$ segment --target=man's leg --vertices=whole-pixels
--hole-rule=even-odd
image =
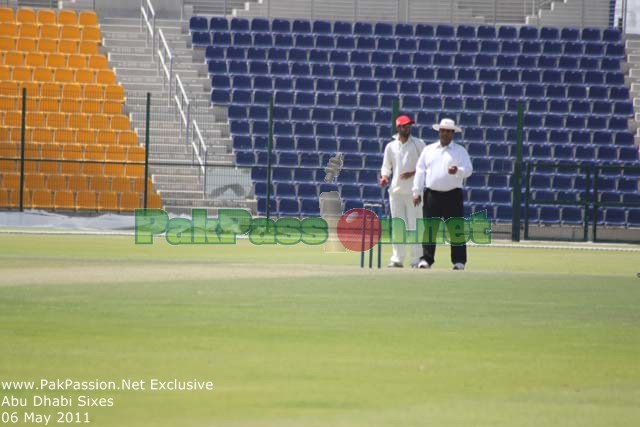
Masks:
[[[423,196],[423,219],[442,217],[442,208],[436,195],[428,190],[425,190]],[[431,244],[423,244],[423,254],[422,259],[426,261],[431,266],[435,261],[436,244]],[[434,237],[438,234],[439,224],[436,223],[432,230],[431,236]],[[422,239],[429,239],[429,230],[425,229],[426,234]]]
[[[411,230],[415,231],[417,228],[417,219],[422,217],[422,206],[414,206],[413,203],[412,196],[410,195],[405,198],[405,209],[407,214],[407,218],[406,225],[407,230]],[[410,251],[411,261],[412,265],[416,265],[420,260],[422,253],[422,249],[421,245],[417,244],[410,244]]]
[[[403,214],[402,197],[395,196],[390,194],[389,197],[391,214],[392,218],[402,218]],[[395,244],[395,243],[391,245],[392,247],[392,254],[390,260],[391,263],[395,263],[402,264],[405,256],[405,249],[403,244]],[[393,229],[393,233],[397,232]],[[395,242],[395,236],[394,239]]]
[[[463,196],[463,192],[460,188],[452,191],[448,194],[445,203],[443,204],[445,211],[446,209],[445,216],[446,219],[454,217],[462,218],[464,217]],[[467,255],[466,244],[460,245],[451,245],[451,261],[454,265],[458,263],[466,264],[467,260]]]

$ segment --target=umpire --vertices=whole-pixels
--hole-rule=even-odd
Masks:
[[[414,206],[420,204],[422,200],[421,193],[424,197],[423,212],[423,218],[441,218],[445,221],[452,217],[464,217],[462,184],[464,180],[472,174],[472,165],[468,154],[462,146],[452,142],[455,132],[462,132],[453,120],[444,118],[439,124],[433,125],[433,129],[439,133],[439,141],[428,145],[423,151],[417,162],[412,191]],[[454,266],[454,270],[464,270],[467,259],[466,244],[460,245],[451,245],[451,260]],[[423,254],[417,268],[429,269],[434,262],[436,244],[423,244]],[[438,233],[435,229],[434,235]]]

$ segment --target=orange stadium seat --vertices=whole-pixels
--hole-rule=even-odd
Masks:
[[[12,73],[12,80],[19,81],[31,81],[33,78],[33,67],[18,66],[13,68]]]
[[[98,114],[102,113],[102,109],[103,105],[102,101],[91,99],[85,99],[82,103],[82,112],[86,114]],[[85,94],[86,92],[86,87],[85,89]]]
[[[20,23],[36,23],[36,14],[34,10],[34,9],[26,7],[22,7],[17,10],[16,17],[16,21]]]
[[[54,82],[43,82],[40,88],[40,96],[44,98],[61,98],[61,93],[62,87],[60,83]]]
[[[84,99],[100,100],[104,100],[104,86],[97,84],[85,84],[84,87]]]
[[[60,103],[60,111],[66,113],[81,113],[81,102],[79,99],[67,98],[63,97]]]
[[[45,178],[43,174],[25,174],[25,180],[24,182],[25,188],[34,190],[35,189],[45,189]]]
[[[104,146],[100,145],[87,145],[85,148],[85,153],[84,160],[102,161],[106,160],[105,159],[105,151]]]
[[[12,142],[13,141],[2,140],[0,143],[0,157],[7,158],[19,158],[19,144]]]
[[[17,110],[17,98],[13,97],[0,96],[0,110],[3,111],[13,111]]]
[[[54,74],[54,81],[62,83],[71,83],[75,82],[75,73],[73,69],[69,68],[56,68]],[[64,97],[64,91],[63,94]]]
[[[102,43],[102,38],[100,29],[97,27],[83,27],[81,36],[83,41],[93,41],[99,44],[100,46]]]
[[[16,191],[10,191],[4,188],[0,190],[0,205],[9,208],[17,208],[19,205],[19,193]]]
[[[32,141],[35,142],[44,144],[53,142],[53,130],[46,128],[36,128],[32,130]],[[49,125],[49,117],[46,124]]]
[[[116,142],[116,133],[111,130],[98,130],[97,142],[98,144],[107,145],[117,147],[115,146]],[[109,146],[107,149],[107,160],[114,160],[109,157]]]
[[[89,121],[89,127],[96,130],[110,130],[109,123],[109,116],[102,114],[98,114],[90,116]]]
[[[79,44],[78,48],[78,52],[81,53],[85,54],[94,55],[99,54],[98,43],[94,41],[86,40],[82,40]]]
[[[62,190],[54,191],[53,202],[53,208],[56,210],[70,210],[75,208],[74,199],[74,193],[71,191]]]
[[[62,87],[62,99],[78,99],[83,98],[83,89],[81,85],[74,83],[64,83]]]
[[[47,56],[47,66],[58,69],[59,68],[66,68],[67,66],[67,56],[63,54],[55,52],[56,53],[49,53]]]
[[[7,51],[11,51],[16,49],[17,39],[12,37],[8,37],[0,36],[0,50]]]
[[[39,96],[40,94],[40,85],[38,82],[28,81],[22,81],[24,82],[19,82],[20,87],[20,91],[19,96],[22,96],[22,89],[26,89],[27,97],[31,97],[35,98]]]
[[[96,210],[97,208],[96,198],[97,194],[95,191],[80,191],[76,193],[76,210]]]
[[[4,22],[0,23],[0,36],[11,37],[17,37],[19,33],[19,25],[13,22]]]
[[[90,69],[79,69],[75,71],[75,81],[79,83],[85,84],[94,83],[96,80],[96,74],[94,70]]]
[[[25,64],[25,55],[23,52],[11,51],[5,54],[4,60],[3,64],[9,66],[24,66]]]
[[[2,171],[2,173],[14,173],[18,172],[19,168],[19,162],[15,160],[0,160],[0,171]],[[1,179],[1,174],[0,176],[0,181]]]
[[[16,49],[20,51],[29,52],[34,52],[38,50],[37,47],[36,39],[26,38],[18,38],[16,42]]]
[[[31,200],[30,207],[34,209],[38,209],[40,208],[44,209],[48,209],[52,207],[52,191],[44,189],[37,189],[30,192],[31,194]]]
[[[94,176],[90,178],[90,188],[95,191],[106,192],[111,191],[111,180],[109,177],[101,176]]]
[[[98,17],[95,11],[84,10],[86,11],[80,11],[78,19],[78,23],[83,26],[97,26],[99,25],[98,21]]]
[[[47,57],[44,53],[40,52],[31,52],[26,54],[25,65],[32,67],[46,67]]]
[[[79,144],[95,144],[96,140],[96,133],[94,130],[85,128],[77,130],[76,135],[76,142]]]
[[[63,40],[81,40],[81,27],[74,25],[62,25],[60,32],[60,38]]]
[[[133,131],[130,130],[120,131],[118,138],[118,145],[134,146],[138,146],[138,141],[137,134]]]
[[[6,66],[0,66],[0,81],[4,81],[11,80],[11,71],[10,67]]]
[[[15,20],[14,11],[13,13],[13,8],[5,7],[1,7],[0,10],[0,22],[14,22]]]
[[[17,82],[9,81],[0,81],[0,95],[5,96],[18,96],[19,94],[18,84]]]
[[[59,39],[59,26],[54,24],[45,24],[40,27],[40,38],[43,39],[50,39],[55,40]]]
[[[120,199],[120,211],[133,211],[136,209],[141,208],[141,198],[140,194],[136,193],[128,192],[122,192]]]
[[[112,145],[106,147],[106,151],[105,153],[107,161],[116,162],[124,162],[126,159],[126,153],[121,146]]]
[[[117,83],[116,79],[115,74],[112,69],[102,69],[97,71],[97,83],[105,84],[109,84],[109,85]]]
[[[147,206],[147,208],[152,208],[161,209],[162,207],[162,201],[160,195],[154,192],[150,192],[148,195]]]
[[[50,9],[39,9],[37,12],[37,19],[38,23],[43,24],[52,24],[57,25],[57,19],[54,10]]]
[[[70,9],[63,9],[58,11],[58,24],[61,25],[77,25],[77,16],[75,11]]]
[[[108,69],[109,67],[108,62],[106,56],[102,55],[92,55],[90,56],[89,57],[89,67],[95,69]]]
[[[122,114],[122,106],[123,108],[122,102],[114,101],[104,101],[103,106],[103,113],[106,114],[117,115]]]
[[[129,164],[125,165],[125,176],[130,177],[139,177],[144,176],[144,165],[138,165]]]
[[[116,211],[118,207],[118,200],[117,193],[113,192],[102,192],[98,194],[98,211]]]
[[[56,133],[63,129],[67,127],[67,115],[63,113],[49,112],[47,119],[47,126],[50,128],[56,129]]]
[[[72,55],[68,55],[68,66],[75,69],[82,68],[87,68],[87,55],[81,54],[70,54]]]
[[[48,82],[53,81],[54,74],[52,68],[42,67],[36,67],[34,70],[33,76],[33,80],[41,82]]]
[[[79,45],[77,40],[71,40],[61,39],[58,44],[58,48],[59,52],[67,54],[73,54],[78,53],[78,49]]]
[[[113,177],[116,176],[123,176],[124,174],[124,166],[123,164],[113,163],[106,163],[104,166],[104,175]]]
[[[116,130],[129,130],[131,129],[131,125],[130,121],[128,117],[124,115],[117,115],[112,117],[111,122],[111,129]]]
[[[10,111],[5,113],[4,118],[4,126],[7,127],[20,127],[22,122],[22,116],[20,112],[16,111]]]
[[[102,163],[85,162],[83,166],[83,174],[84,174],[88,176],[103,176],[104,168],[104,164]]]
[[[46,188],[52,190],[67,190],[67,177],[63,175],[48,175],[46,183]]]
[[[40,110],[44,111],[45,112],[58,112],[59,110],[59,101],[56,99],[45,98],[41,98],[39,105]]]
[[[77,145],[65,145],[63,149],[62,156],[63,160],[69,160],[66,162],[62,162],[61,167],[61,173],[68,175],[76,175],[81,173],[81,164],[79,161],[83,159],[83,152],[81,146]]]
[[[114,84],[116,85],[107,85],[105,91],[105,99],[109,100],[120,101],[124,101],[124,88],[120,85]]]
[[[74,131],[70,129],[55,129],[54,141],[60,144],[67,145],[75,143]]]
[[[19,26],[19,37],[28,38],[38,38],[39,36],[39,29],[37,24],[33,23],[24,23],[20,25]]]
[[[46,116],[44,113],[35,111],[28,111],[26,119],[26,125],[29,127],[46,127]]]
[[[69,175],[68,178],[68,189],[75,192],[80,191],[87,191],[89,188],[89,178],[85,175]]]
[[[4,188],[11,189],[19,189],[20,185],[20,174],[18,173],[6,173],[4,174],[3,175],[2,185]]]
[[[46,143],[42,145],[41,151],[41,155],[43,159],[59,160],[61,157],[61,145],[57,143]]]
[[[131,179],[127,177],[123,176],[112,177],[111,187],[112,191],[121,193],[130,192],[131,190]]]
[[[43,53],[54,53],[58,52],[59,48],[59,42],[55,39],[42,38],[37,40],[37,51]]]

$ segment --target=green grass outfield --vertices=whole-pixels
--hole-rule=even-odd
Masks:
[[[467,271],[451,272],[448,247],[439,248],[435,270],[361,270],[355,253],[326,254],[321,247],[259,247],[242,240],[238,246],[169,246],[160,238],[151,246],[134,246],[132,237],[1,234],[0,241],[0,381],[54,379],[99,380],[187,380],[214,381],[214,391],[34,391],[0,390],[0,395],[31,398],[35,395],[112,398],[114,407],[96,408],[22,408],[0,407],[0,413],[88,412],[92,426],[279,426],[403,426],[640,426],[640,309],[640,253],[627,252],[487,247],[470,247]]]

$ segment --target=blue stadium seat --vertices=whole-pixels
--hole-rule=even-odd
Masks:
[[[358,37],[356,37],[356,46],[358,50],[366,50],[370,51],[376,49],[376,39],[372,37],[362,36]]]
[[[207,32],[209,29],[208,21],[206,17],[196,16],[194,16],[189,19],[189,31]]]
[[[436,40],[432,39],[419,39],[418,46],[418,50],[421,52],[434,52],[438,50],[438,44]]]
[[[626,224],[626,211],[624,208],[616,207],[607,207],[605,211],[604,218],[604,224],[608,226],[622,226]]]
[[[191,35],[191,41],[193,46],[198,46],[205,47],[210,45],[211,43],[211,37],[209,32],[195,31],[193,31]]]
[[[561,31],[561,39],[567,41],[571,41],[578,40],[580,36],[580,30],[576,28],[563,28]]]
[[[399,23],[395,25],[395,29],[394,33],[396,37],[402,38],[413,37],[414,34],[414,30],[412,25],[408,24],[405,24]]]
[[[373,28],[372,24],[364,22],[356,22],[353,27],[353,33],[357,35],[369,35],[373,34]]]
[[[607,28],[603,30],[602,39],[602,41],[607,42],[619,42],[621,39],[621,33],[619,29],[615,28]]]
[[[541,206],[539,213],[539,222],[545,224],[556,224],[560,223],[560,211],[559,207],[555,206]]]
[[[211,32],[228,31],[229,27],[227,19],[222,17],[214,17],[210,19],[209,29]]]
[[[501,26],[499,29],[498,34],[498,38],[503,39],[508,39],[506,40],[515,39],[517,36],[517,30],[515,27],[509,26]]]

